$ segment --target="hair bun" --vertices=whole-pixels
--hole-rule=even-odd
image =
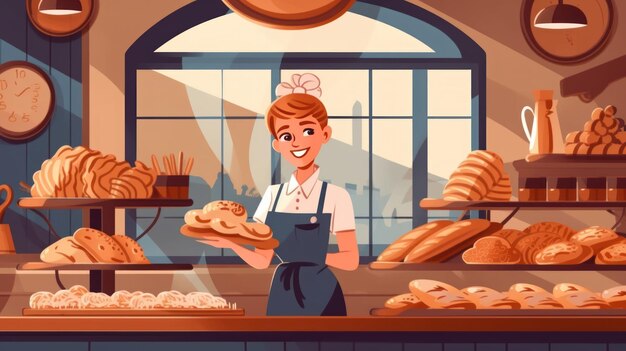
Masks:
[[[284,96],[290,94],[298,93],[311,95],[320,98],[322,94],[320,86],[320,79],[315,75],[311,73],[305,73],[301,75],[299,74],[293,74],[291,79],[291,83],[287,82],[281,82],[276,88],[275,92],[278,97]]]

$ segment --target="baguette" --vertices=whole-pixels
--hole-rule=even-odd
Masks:
[[[437,256],[442,255],[449,256],[450,251],[454,248],[489,228],[491,224],[488,220],[480,219],[470,219],[454,223],[432,234],[425,240],[421,242],[406,256],[404,261],[416,263],[424,262],[433,259],[437,259]]]
[[[378,256],[377,261],[394,262],[401,262],[410,251],[421,242],[434,233],[452,224],[452,221],[444,220],[440,220],[427,223],[417,227],[398,238],[393,242]]]
[[[467,295],[469,299],[475,303],[478,309],[520,309],[522,304],[508,297],[508,294],[499,292],[489,288],[483,287],[475,287],[469,287],[461,290],[461,292]]]
[[[405,293],[393,297],[389,299],[385,302],[384,307],[389,310],[387,315],[398,315],[408,310],[415,309],[423,309],[429,307],[412,293]]]
[[[616,308],[626,308],[626,286],[622,285],[623,286],[618,286],[608,289],[607,289],[602,292],[601,297],[607,301],[611,307]]]
[[[432,280],[419,279],[409,282],[409,289],[418,299],[431,308],[438,309],[444,308],[449,309],[476,309],[476,304],[470,300],[458,289],[448,284]]]

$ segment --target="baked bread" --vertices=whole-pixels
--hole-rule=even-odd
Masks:
[[[136,161],[136,166],[122,173],[119,177],[112,180],[110,194],[110,198],[127,198],[131,199],[138,198],[150,198],[152,195],[157,175],[155,170],[149,168],[139,161]]]
[[[522,237],[513,244],[515,249],[517,249],[522,255],[521,263],[526,264],[536,264],[535,259],[537,254],[549,245],[562,241],[562,237],[557,234],[548,232],[538,232]]]
[[[439,309],[443,308],[450,309],[476,309],[476,304],[468,299],[460,290],[448,284],[433,280],[420,279],[409,282],[409,289],[418,299],[431,308]]]
[[[492,223],[484,219],[469,219],[456,222],[432,234],[426,239],[421,242],[412,250],[407,255],[403,261],[408,262],[419,263],[431,260],[436,261],[441,261],[448,257],[452,256],[464,248],[458,249],[458,246],[463,244],[473,237],[490,228]]]
[[[558,299],[566,295],[583,292],[591,293],[591,290],[583,286],[577,284],[569,283],[560,283],[555,285],[552,292],[554,297]]]
[[[512,188],[510,180],[508,174],[503,173],[503,176],[498,183],[495,184],[488,192],[485,196],[484,200],[495,201],[509,201],[511,197],[512,193]]]
[[[378,315],[388,315],[390,316],[399,315],[406,311],[413,309],[421,309],[428,308],[428,306],[417,298],[414,294],[410,293],[405,293],[393,297],[387,300],[384,305],[385,311],[379,311]]]
[[[505,177],[508,177],[504,171],[504,165],[500,156],[493,152],[484,150],[477,150],[470,153],[466,159],[458,167],[452,174],[443,191],[443,196],[444,200],[455,201],[465,201],[480,200],[486,197],[489,192]],[[506,186],[506,181],[502,181],[497,191],[501,193]],[[499,195],[492,195],[496,197]]]
[[[468,296],[469,299],[475,303],[478,309],[520,309],[521,305],[519,302],[509,298],[508,294],[496,291],[489,288],[477,286],[473,286],[462,289],[461,292]]]
[[[465,263],[472,264],[516,264],[520,262],[521,258],[520,252],[511,246],[509,242],[500,237],[492,236],[487,236],[477,240],[474,244],[474,246],[463,253],[462,258]]]
[[[94,263],[98,261],[92,254],[75,241],[73,237],[64,237],[54,243],[43,250],[40,255],[40,259],[44,262],[51,263],[66,263],[70,264],[75,263]]]
[[[124,235],[112,235],[111,238],[121,247],[124,254],[126,258],[125,262],[137,264],[150,264],[150,261],[146,257],[142,248],[136,241],[129,237]]]
[[[610,306],[614,308],[626,308],[626,286],[622,285],[623,286],[618,286],[608,289],[604,290],[601,295],[602,298],[609,303]]]
[[[119,244],[108,235],[94,229],[88,228],[80,228],[75,232],[73,237],[79,245],[96,258],[97,262],[108,263],[127,263],[126,255]]]
[[[611,308],[608,302],[591,292],[585,291],[579,291],[564,295],[556,299],[563,305],[564,308],[575,309],[606,309]]]
[[[622,241],[607,247],[602,250],[596,255],[595,262],[597,264],[620,265],[626,264],[626,240],[622,240]]]
[[[528,235],[527,233],[520,231],[522,230],[512,229],[502,229],[490,235],[492,236],[499,237],[503,238],[512,244],[514,243],[522,237]]]
[[[556,222],[540,222],[529,226],[522,231],[528,234],[532,234],[540,232],[558,234],[562,239],[567,240],[576,232],[569,227],[563,224]]]
[[[279,246],[279,241],[272,237],[265,239],[259,239],[255,240],[237,234],[225,235],[223,233],[217,232],[211,229],[205,229],[197,228],[187,225],[183,225],[180,230],[181,234],[195,239],[204,240],[210,240],[217,237],[227,239],[239,245],[250,245],[255,247],[255,248],[268,250],[269,249],[273,249]],[[241,223],[237,226],[240,227]]]
[[[592,226],[575,233],[570,239],[571,241],[591,247],[593,250],[594,254],[596,254],[605,248],[623,239],[617,233],[610,229],[598,226]]]
[[[440,221],[435,221],[424,224],[413,229],[395,240],[378,256],[377,261],[394,262],[401,262],[412,249],[432,234],[440,230],[453,223],[452,221],[446,220],[438,220]]]
[[[570,264],[580,264],[590,259],[593,255],[593,251],[590,247],[571,241],[560,241],[546,247],[535,255],[534,259],[534,263],[541,265]]]
[[[112,180],[118,178],[122,174],[130,169],[128,162],[118,162],[114,155],[106,155],[104,156],[97,156],[90,158],[87,162],[86,169],[82,176],[84,185],[83,193],[88,197],[93,198],[110,198]]]
[[[207,204],[202,209],[203,213],[208,214],[214,215],[214,217],[209,218],[220,218],[224,220],[235,222],[245,222],[247,218],[247,212],[244,206],[236,202],[232,201],[222,200],[214,201]]]
[[[509,298],[519,302],[522,309],[559,309],[563,308],[563,304],[553,298],[551,294],[542,288],[535,285],[523,283],[519,283],[511,286],[509,290]]]

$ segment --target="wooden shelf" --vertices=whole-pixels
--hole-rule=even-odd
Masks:
[[[181,317],[198,316],[245,316],[245,309],[238,308],[234,309],[200,308],[176,308],[140,309],[118,308],[82,309],[75,308],[57,309],[38,309],[24,308],[22,312],[23,316],[80,316],[84,317],[97,316],[177,316]]]
[[[112,264],[104,263],[84,264],[80,263],[74,264],[57,264],[41,262],[26,262],[17,266],[17,270],[76,270],[119,271],[156,271],[179,270],[193,270],[193,265],[189,264]]]
[[[374,261],[367,266],[372,270],[376,270],[415,271],[626,271],[626,265],[598,265],[593,263],[574,265],[539,265],[525,264],[506,265],[488,264],[480,265],[460,263],[448,263],[444,262],[440,263],[416,263],[394,262],[384,262]]]
[[[23,208],[32,209],[73,209],[96,208],[144,208],[167,207],[188,207],[194,204],[192,199],[166,199],[160,198],[138,199],[102,199],[80,198],[19,198],[18,205]]]
[[[585,202],[573,201],[568,202],[562,201],[448,201],[441,199],[437,199],[425,198],[420,201],[420,207],[427,210],[496,210],[501,209],[505,210],[512,209],[549,209],[572,210],[581,210],[626,208],[626,201],[589,201]]]

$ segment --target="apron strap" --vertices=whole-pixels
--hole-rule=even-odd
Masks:
[[[320,195],[318,205],[317,212],[318,218],[323,212],[323,208],[325,201],[326,192],[327,186],[327,182],[322,182],[322,187]]]
[[[272,208],[271,211],[274,212],[276,211],[277,204],[281,194],[284,184],[285,183],[281,183],[278,190],[277,195]]]

